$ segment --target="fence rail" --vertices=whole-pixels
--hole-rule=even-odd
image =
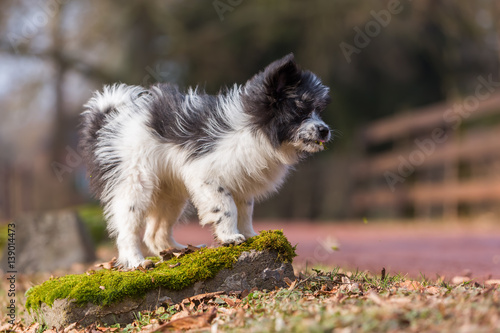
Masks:
[[[456,217],[460,215],[490,211],[499,212],[500,194],[500,93],[478,103],[476,109],[453,122],[447,122],[446,117],[457,103],[436,105],[416,110],[378,121],[366,127],[361,133],[362,155],[352,169],[354,184],[351,197],[351,207],[353,215],[388,215],[400,217],[411,215],[418,217],[425,217],[438,215],[446,217]]]

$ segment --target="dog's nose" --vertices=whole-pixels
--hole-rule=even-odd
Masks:
[[[321,138],[326,140],[328,137],[330,132],[329,128],[323,125],[318,125],[317,128],[319,134]]]

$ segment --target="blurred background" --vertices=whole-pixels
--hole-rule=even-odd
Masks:
[[[91,202],[84,166],[76,148],[78,116],[93,91],[108,83],[121,82],[148,86],[157,82],[174,82],[182,86],[199,86],[214,94],[223,86],[243,83],[273,60],[293,51],[300,66],[315,72],[331,89],[332,103],[324,114],[325,120],[340,133],[324,152],[315,155],[297,167],[280,194],[256,207],[256,218],[316,220],[407,219],[451,219],[499,215],[500,196],[500,67],[500,2],[493,0],[467,1],[438,0],[402,1],[344,1],[314,0],[304,1],[224,0],[206,1],[154,0],[148,1],[6,0],[0,3],[0,220],[6,222],[25,212],[34,212],[77,206]]]

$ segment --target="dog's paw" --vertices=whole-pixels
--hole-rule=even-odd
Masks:
[[[234,235],[230,235],[222,237],[219,236],[218,238],[220,242],[224,245],[237,245],[242,243],[247,239],[241,234],[232,234]]]
[[[243,234],[246,240],[247,239],[257,236],[258,235],[260,235],[252,230],[251,232],[246,232],[248,233],[243,232]]]
[[[122,267],[126,270],[128,270],[136,268],[142,265],[145,261],[145,259],[141,256],[132,256],[130,257],[120,257],[117,262],[116,265],[118,267]]]

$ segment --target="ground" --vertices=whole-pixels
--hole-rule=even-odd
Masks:
[[[289,288],[267,292],[249,291],[242,294],[210,295],[198,300],[186,300],[183,304],[162,307],[153,312],[142,313],[134,324],[121,329],[131,332],[148,331],[168,331],[172,329],[189,329],[197,331],[263,332],[274,331],[329,331],[333,329],[344,332],[500,332],[500,284],[499,258],[500,252],[499,227],[491,224],[419,224],[411,223],[392,225],[360,220],[357,224],[306,225],[298,223],[256,223],[256,230],[282,229],[292,245],[297,244],[298,257],[294,259],[297,281],[289,281]],[[8,330],[38,332],[51,330],[46,327],[21,321],[23,307],[23,294],[33,283],[45,280],[51,274],[43,274],[36,276],[18,276],[16,297],[18,309],[17,325],[7,326],[8,317],[3,316],[0,331]],[[175,232],[178,241],[191,244],[212,243],[210,231],[188,223],[178,227]],[[1,309],[7,305],[6,283],[2,278]],[[119,328],[94,327],[86,328],[86,332],[115,331]],[[99,251],[102,261],[113,254],[108,247]],[[74,265],[73,272],[83,271],[94,266]],[[67,327],[66,332],[84,332],[85,328]],[[51,272],[57,277],[69,271]],[[320,266],[321,270],[311,269]]]
[[[352,270],[368,271],[378,275],[383,267],[392,274],[400,274],[413,278],[424,276],[428,278],[442,278],[450,280],[456,276],[469,276],[480,282],[490,279],[500,279],[500,224],[488,220],[464,221],[459,223],[428,221],[401,221],[397,223],[386,223],[378,221],[363,220],[347,223],[318,223],[282,222],[276,221],[255,223],[255,230],[283,229],[285,234],[292,245],[298,244],[296,251],[298,256],[294,260],[294,266],[300,267],[322,265],[329,267],[338,266]],[[176,239],[182,243],[190,242],[196,244],[211,243],[212,238],[209,230],[192,223],[178,226],[175,232]]]

